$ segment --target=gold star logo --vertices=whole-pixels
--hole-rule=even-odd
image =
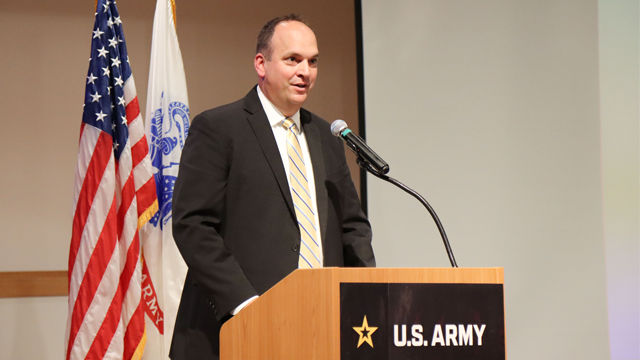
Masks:
[[[370,327],[368,324],[367,319],[365,314],[364,318],[363,323],[361,327],[353,327],[353,329],[360,335],[357,347],[359,348],[364,342],[367,342],[373,349],[373,343],[371,337],[371,335],[379,328],[377,327]]]

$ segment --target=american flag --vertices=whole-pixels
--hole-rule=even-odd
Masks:
[[[69,258],[69,311],[66,335],[66,359],[140,359],[146,340],[141,291],[141,258],[139,230],[157,210],[156,191],[134,81],[129,64],[121,20],[114,1],[98,0],[91,46],[91,56],[87,78],[74,192],[74,216]]]

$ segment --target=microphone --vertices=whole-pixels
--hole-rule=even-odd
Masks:
[[[371,148],[367,146],[363,139],[348,129],[346,122],[342,120],[335,120],[331,125],[331,131],[334,136],[342,138],[350,149],[356,154],[357,158],[356,163],[363,169],[375,176],[381,179],[393,184],[414,197],[423,204],[430,214],[435,222],[440,233],[452,267],[458,267],[446,233],[443,226],[434,210],[424,197],[397,180],[386,175],[389,171],[389,165],[376,154]]]
[[[347,145],[358,157],[358,158],[363,160],[374,168],[374,169],[382,174],[388,173],[390,169],[388,164],[380,157],[366,144],[362,138],[352,132],[347,126],[345,121],[338,119],[331,124],[331,131],[333,135],[342,139]]]

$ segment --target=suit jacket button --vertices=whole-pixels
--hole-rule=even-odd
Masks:
[[[294,243],[292,246],[292,251],[297,252],[299,251],[299,245]]]

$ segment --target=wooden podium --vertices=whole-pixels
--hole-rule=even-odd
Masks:
[[[438,351],[446,355],[441,359],[461,357],[461,353],[450,356],[446,352],[465,351],[473,355],[487,350],[494,337],[498,349],[488,355],[465,357],[471,359],[505,359],[504,311],[503,290],[504,277],[502,268],[324,268],[296,270],[223,325],[221,332],[220,360],[251,360],[270,359],[287,360],[302,359],[335,360],[348,358],[387,359],[394,353],[402,352],[404,358],[424,358],[424,351]],[[433,301],[444,301],[445,311],[430,318],[425,314],[438,306],[428,305]],[[410,320],[418,318],[435,319],[432,323],[414,324],[399,318],[410,313],[419,315],[410,315]],[[373,313],[384,307],[396,306],[382,316],[389,320],[375,320]],[[491,310],[484,314],[484,310],[467,310],[482,302],[490,302]],[[490,288],[480,285],[489,285],[494,295],[486,297],[477,291]],[[362,295],[364,299],[356,299],[354,304],[345,304],[347,298]],[[460,313],[467,314],[478,323],[459,319]],[[346,312],[354,314],[356,320],[346,323]],[[438,324],[439,319],[453,319],[451,324]],[[389,299],[377,299],[377,293]],[[415,296],[417,300],[407,300],[409,296]],[[446,296],[453,296],[455,300],[448,300]],[[370,355],[377,350],[382,354]],[[458,304],[456,299],[468,303]],[[359,356],[366,351],[368,356]],[[341,305],[345,314],[341,314]]]

